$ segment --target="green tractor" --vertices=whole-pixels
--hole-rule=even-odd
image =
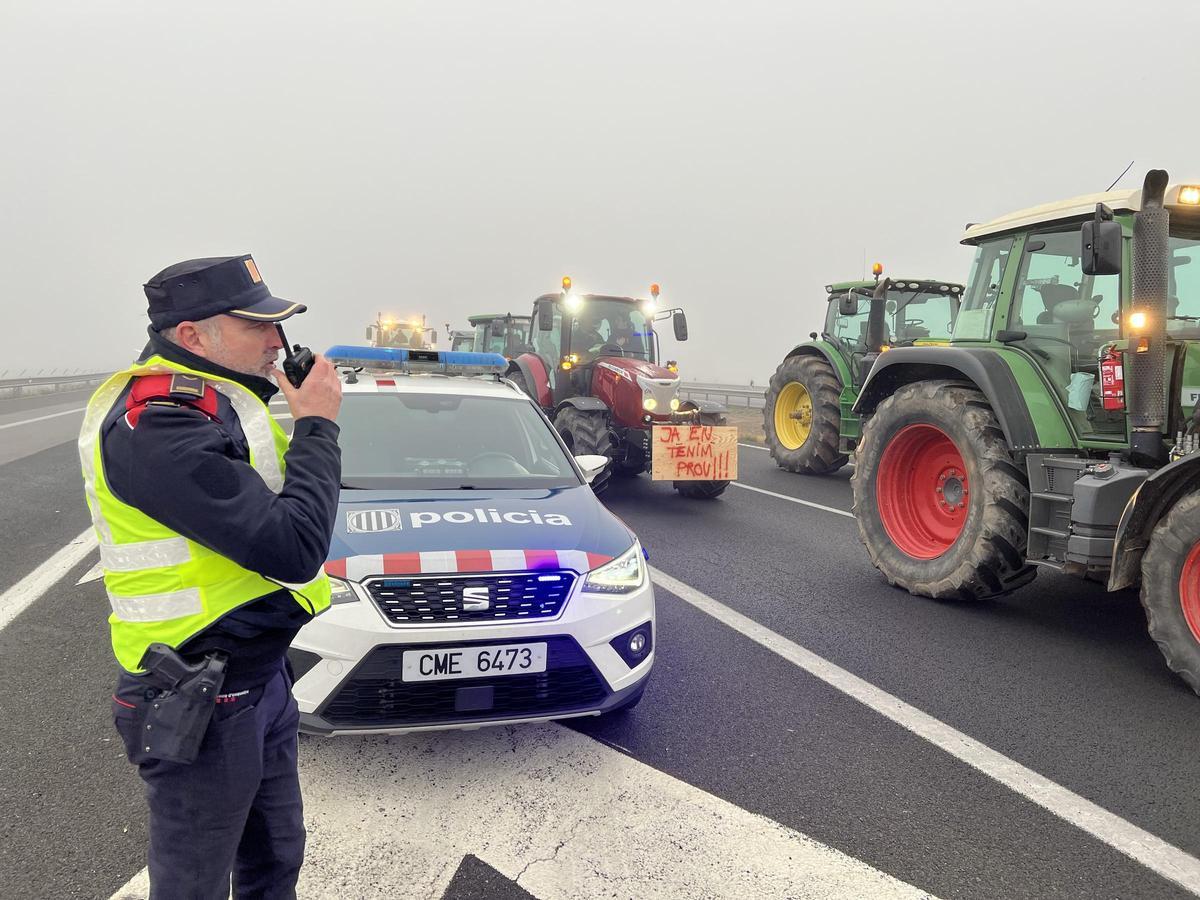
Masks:
[[[882,265],[873,265],[875,280],[836,283],[826,286],[828,306],[823,334],[810,333],[811,340],[793,348],[776,370],[765,393],[764,424],[766,442],[777,464],[790,472],[823,476],[845,466],[860,437],[860,422],[852,410],[868,371],[882,352],[894,347],[939,345],[949,341],[963,286],[949,281],[922,279],[880,279]]]
[[[874,363],[853,410],[863,421],[852,484],[858,529],[872,561],[890,583],[918,595],[952,601],[999,596],[1030,582],[1041,567],[1100,582],[1114,591],[1139,584],[1150,632],[1174,672],[1200,693],[1200,358],[1200,186],[1169,185],[1165,171],[1153,170],[1140,190],[1108,192],[1029,209],[968,228],[962,241],[976,248],[975,261],[949,346],[893,348]]]
[[[485,314],[470,316],[468,320],[473,330],[474,339],[472,349],[477,352],[485,352],[498,353],[511,360],[520,354],[529,340],[531,317],[527,315],[514,315],[510,313],[502,314]]]

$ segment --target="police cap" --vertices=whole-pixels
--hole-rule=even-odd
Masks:
[[[198,321],[221,313],[257,321],[277,322],[306,310],[305,305],[272,296],[251,255],[229,257],[192,259],[172,265],[152,277],[143,287],[149,302],[148,314],[152,325],[156,330],[172,327],[184,321]]]

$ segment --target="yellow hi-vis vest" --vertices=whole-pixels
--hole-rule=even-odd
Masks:
[[[118,373],[100,386],[89,401],[78,443],[88,504],[99,543],[100,559],[112,612],[109,618],[114,655],[125,670],[136,674],[148,645],[159,642],[176,647],[237,608],[282,587],[289,589],[297,603],[316,616],[330,606],[330,583],[323,569],[307,584],[285,584],[264,577],[183,536],[115,497],[106,483],[101,450],[101,426],[130,379],[143,375],[179,373],[201,378],[231,402],[250,448],[250,464],[276,494],[282,489],[288,438],[257,395],[235,382],[155,356]]]

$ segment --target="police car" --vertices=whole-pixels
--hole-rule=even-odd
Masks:
[[[332,606],[302,629],[289,650],[303,731],[325,735],[470,727],[600,714],[630,708],[640,700],[654,660],[655,608],[644,550],[634,534],[596,499],[589,482],[604,474],[605,457],[572,457],[552,425],[528,396],[502,377],[507,362],[497,354],[340,346],[327,354],[343,373],[344,393],[339,419],[343,469],[338,517],[326,569],[333,583]]]

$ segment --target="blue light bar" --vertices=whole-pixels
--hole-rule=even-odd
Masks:
[[[437,373],[449,375],[473,375],[490,374],[503,375],[509,366],[507,360],[500,354],[463,351],[427,350],[347,345],[334,345],[324,354],[336,366],[360,367],[368,370],[413,373]]]

